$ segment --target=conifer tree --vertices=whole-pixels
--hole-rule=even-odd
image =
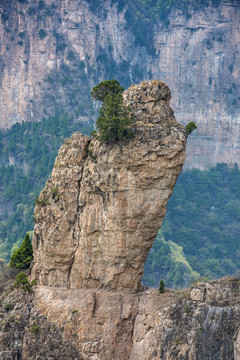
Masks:
[[[22,269],[27,269],[30,265],[31,262],[33,258],[33,253],[32,246],[29,234],[26,234],[25,238],[20,247],[15,251],[11,257],[9,265],[11,268],[15,268],[19,270]]]
[[[123,104],[123,97],[122,95],[123,89],[117,80],[110,80],[99,83],[99,85],[93,88],[92,95],[97,100],[103,101],[99,116],[96,123],[98,132],[98,137],[100,141],[107,143],[113,143],[124,140],[129,139],[133,137],[133,132],[129,128],[130,123],[131,125],[130,109]]]
[[[164,293],[165,289],[164,281],[162,280],[161,279],[159,286],[159,293]]]

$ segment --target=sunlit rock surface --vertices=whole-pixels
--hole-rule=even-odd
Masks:
[[[172,192],[178,175],[182,168],[185,156],[186,133],[184,128],[176,122],[173,112],[169,105],[171,95],[167,86],[163,82],[153,81],[131,86],[124,94],[125,103],[131,107],[133,120],[132,128],[136,136],[130,141],[112,145],[106,145],[79,133],[74,134],[68,142],[62,146],[57,157],[51,178],[40,195],[38,204],[35,210],[35,218],[36,222],[33,241],[35,262],[32,273],[40,285],[61,286],[72,288],[94,288],[101,287],[113,290],[127,290],[131,291],[139,289],[147,255],[165,214],[167,202]]]

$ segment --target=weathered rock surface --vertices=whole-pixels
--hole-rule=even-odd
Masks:
[[[219,281],[214,281],[207,283],[202,283],[191,288],[190,291],[183,290],[178,292],[167,292],[163,295],[155,294],[140,297],[138,314],[134,325],[133,340],[133,345],[129,359],[134,360],[140,359],[185,360],[207,360],[211,359],[216,360],[239,360],[239,323],[240,307],[239,305],[240,283],[239,279],[225,278]],[[201,299],[196,300],[195,293],[201,289],[203,295]]]
[[[35,218],[36,222],[33,241],[35,262],[32,273],[41,285],[62,286],[72,288],[91,288],[102,287],[114,290],[126,289],[135,290],[139,288],[147,254],[165,215],[167,202],[171,194],[178,175],[181,171],[185,156],[186,133],[184,128],[176,122],[173,112],[169,105],[170,92],[165,83],[154,81],[132,86],[124,93],[125,102],[132,107],[134,139],[128,142],[112,145],[106,145],[79,133],[74,134],[69,141],[62,147],[56,160],[51,179],[47,183],[39,198],[39,203],[35,210]]]
[[[123,293],[92,289],[73,289],[39,286],[35,289],[35,294],[26,295],[16,290],[0,294],[0,360],[34,360],[38,359],[81,360],[97,359],[102,360],[136,360],[201,360],[239,360],[240,338],[239,326],[240,306],[240,279],[224,279],[207,283],[198,284],[190,289],[180,291],[168,290],[163,294],[159,294],[157,290],[147,289],[137,294]],[[192,296],[197,289],[202,291],[205,295],[203,300],[195,300]]]
[[[33,241],[35,262],[31,271],[31,277],[37,279],[38,285],[32,294],[24,295],[19,291],[5,288],[0,297],[0,360],[48,360],[52,359],[65,360],[150,360],[154,359],[169,360],[239,360],[240,338],[239,332],[240,300],[240,279],[228,279],[207,283],[199,283],[188,291],[167,291],[160,295],[157,290],[141,288],[140,283],[146,257],[166,210],[166,205],[184,161],[186,137],[185,129],[177,123],[169,105],[170,91],[164,83],[155,81],[132,86],[124,93],[125,103],[132,107],[134,138],[128,142],[111,145],[104,145],[95,140],[76,132],[60,149],[51,178],[40,195],[35,211],[36,222]]]
[[[63,108],[68,112],[77,112],[76,118],[85,122],[92,116],[90,109],[91,105],[89,88],[103,79],[117,77],[125,86],[146,79],[157,79],[166,81],[173,90],[173,98],[172,105],[179,121],[185,125],[190,121],[195,121],[198,127],[197,132],[189,139],[186,166],[205,168],[220,162],[239,163],[240,156],[239,137],[240,132],[239,121],[239,76],[239,24],[240,8],[238,0],[222,0],[219,7],[203,7],[196,11],[189,5],[187,18],[179,9],[172,10],[169,27],[165,27],[159,22],[154,29],[154,41],[153,54],[149,55],[144,47],[136,46],[134,36],[125,18],[126,7],[119,12],[117,4],[111,7],[111,1],[103,1],[101,12],[93,13],[90,9],[89,3],[85,1],[65,0],[45,0],[45,7],[39,7],[37,2],[23,2],[3,0],[0,4],[1,15],[0,22],[0,97],[1,101],[0,128],[8,128],[17,121],[40,120],[43,115],[54,112],[55,108]],[[41,29],[46,33],[42,39],[38,34]],[[79,113],[77,108],[79,104],[83,108]]]

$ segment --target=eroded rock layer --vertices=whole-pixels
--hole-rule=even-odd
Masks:
[[[165,215],[167,202],[171,194],[178,175],[182,168],[185,157],[186,133],[184,128],[177,123],[169,103],[171,97],[169,89],[163,82],[153,81],[131,86],[124,94],[125,103],[132,108],[134,139],[125,143],[106,145],[79,133],[74,134],[61,148],[50,179],[41,193],[35,212],[36,222],[33,241],[35,262],[32,273],[40,285],[61,286],[71,288],[93,288],[102,287],[113,290],[137,290],[140,285],[147,254]]]

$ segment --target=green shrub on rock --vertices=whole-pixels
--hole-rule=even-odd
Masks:
[[[32,286],[36,285],[36,281],[29,283],[29,281],[25,272],[22,272],[17,275],[16,280],[13,287],[20,288],[26,292],[32,292]]]
[[[165,281],[161,280],[159,286],[159,293],[164,293],[165,291],[165,287],[164,282]]]
[[[124,89],[123,87],[120,87],[120,83],[116,80],[112,79],[114,80],[109,80],[101,82],[96,86],[93,89],[91,93],[92,97],[97,100],[104,101],[106,96],[109,95],[114,96],[120,93],[123,93]]]
[[[190,121],[186,127],[186,129],[187,135],[191,134],[191,132],[195,130],[197,128],[196,124],[192,121],[191,123]]]

